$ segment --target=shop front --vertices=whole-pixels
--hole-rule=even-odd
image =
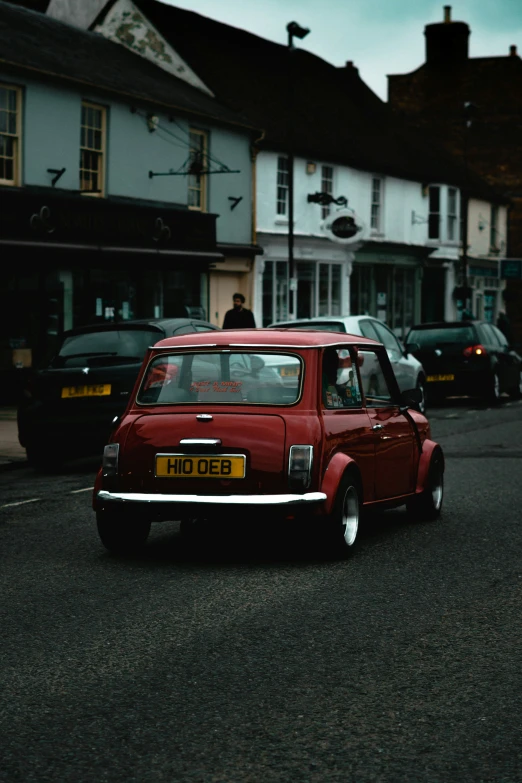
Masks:
[[[223,255],[216,247],[215,216],[168,205],[99,199],[44,191],[9,191],[2,194],[5,206],[0,214],[0,253],[2,260],[2,282],[0,298],[0,371],[2,379],[0,401],[12,401],[17,395],[24,369],[38,365],[52,355],[63,331],[73,327],[91,323],[153,317],[194,315],[207,319],[209,310],[208,265],[222,261]]]

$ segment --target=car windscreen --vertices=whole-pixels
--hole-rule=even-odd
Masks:
[[[61,346],[59,352],[52,361],[51,366],[55,368],[85,366],[98,366],[120,364],[128,362],[141,362],[149,346],[153,345],[164,337],[164,332],[152,329],[125,329],[117,330],[111,329],[75,334],[67,336]]]
[[[302,360],[294,355],[278,353],[230,352],[219,352],[179,353],[154,357],[148,366],[141,383],[137,398],[137,404],[180,404],[184,403],[201,404],[215,403],[232,404],[267,404],[286,405],[295,403],[299,397],[303,370]]]
[[[413,329],[409,332],[407,343],[417,343],[422,349],[431,348],[435,348],[442,345],[471,345],[475,340],[475,332],[472,326],[463,324],[462,326],[458,325],[454,325],[446,327],[441,327]]]
[[[309,322],[292,322],[285,324],[281,324],[274,328],[287,328],[309,330],[315,330],[333,332],[341,332],[346,333],[346,329],[343,322],[327,321],[322,322],[320,321],[313,321]]]

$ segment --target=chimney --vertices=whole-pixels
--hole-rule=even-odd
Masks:
[[[353,73],[351,74],[357,75],[359,72],[358,68],[354,65],[353,61],[346,61],[345,64],[344,68],[346,72]]]
[[[451,66],[467,61],[469,54],[469,40],[470,30],[468,25],[463,22],[455,22],[451,20],[451,6],[444,6],[444,22],[425,25],[426,48],[426,64],[441,66]]]
[[[517,46],[515,45],[511,45],[510,48],[510,56],[515,57],[513,56],[518,56],[517,53]]]

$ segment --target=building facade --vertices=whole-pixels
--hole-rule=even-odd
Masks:
[[[3,263],[0,315],[0,357],[5,393],[12,396],[18,384],[17,370],[39,363],[54,351],[60,334],[71,327],[98,321],[193,314],[207,319],[216,307],[210,295],[210,281],[219,265],[228,266],[233,277],[252,264],[252,177],[251,142],[259,133],[204,91],[157,68],[99,35],[77,29],[35,12],[0,2],[0,34],[4,55],[0,73],[0,201],[0,251]]]

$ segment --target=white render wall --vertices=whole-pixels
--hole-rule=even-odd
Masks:
[[[312,160],[316,165],[316,173],[306,174],[306,159],[296,158],[294,168],[294,234],[323,237],[321,229],[321,206],[315,203],[307,203],[307,195],[321,191],[321,165],[331,165],[334,171],[333,197],[345,196],[348,200],[348,205],[363,223],[365,228],[362,239],[372,238],[418,246],[428,244],[428,196],[420,183],[387,176],[383,178],[383,211],[382,232],[377,234],[370,232],[371,198],[372,177],[382,177],[378,172],[367,172],[332,164],[328,161]],[[288,219],[277,215],[276,207],[278,154],[273,152],[260,152],[257,158],[257,232],[286,234],[288,230]],[[333,204],[331,210],[342,209]]]

